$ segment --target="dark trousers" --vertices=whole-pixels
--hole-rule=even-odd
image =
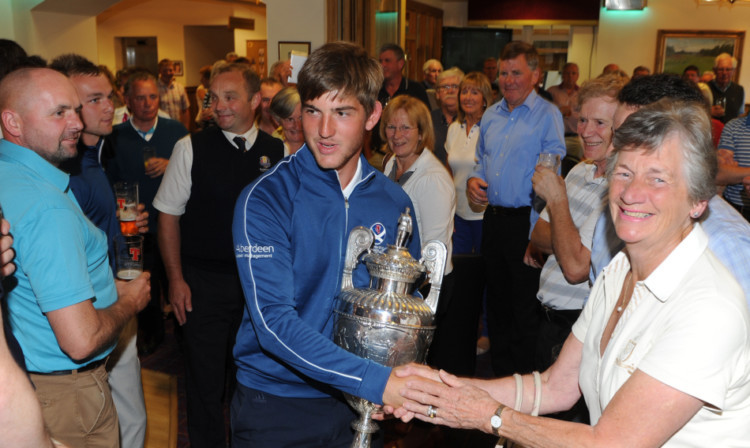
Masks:
[[[487,316],[492,366],[495,376],[507,376],[515,372],[526,373],[534,371],[534,358],[539,321],[539,307],[536,295],[539,285],[540,270],[528,267],[522,262],[529,240],[529,208],[517,209],[500,209],[496,207],[488,207],[484,215],[483,226],[482,252],[485,262],[487,285]]]
[[[358,417],[342,398],[327,397],[323,398],[291,398],[275,396],[264,392],[246,387],[238,383],[232,401],[231,413],[232,429],[232,448],[295,448],[299,447],[316,448],[348,448],[353,441],[353,432],[349,425]],[[375,439],[379,434],[373,434],[373,446],[377,446]],[[379,446],[382,446],[382,437],[379,437]]]
[[[484,277],[481,257],[477,255],[455,255],[453,259],[453,272],[445,277],[436,315],[436,329],[426,362],[433,367],[440,368],[457,375],[474,376],[476,364],[476,347],[477,331],[484,288]]]
[[[186,369],[187,424],[191,446],[197,448],[226,448],[226,434],[223,402],[228,379],[230,392],[234,382],[233,362],[231,352],[243,312],[244,300],[239,278],[235,269],[228,269],[229,273],[207,271],[183,263],[183,275],[191,291],[193,312],[187,313],[187,321],[182,327],[182,343]]]
[[[582,310],[554,310],[544,306],[540,305],[541,311],[541,316],[538,336],[537,340],[536,361],[536,369],[540,371],[544,371],[554,363],[559,355],[563,345],[570,333],[572,326],[578,318]]]
[[[161,257],[156,234],[149,233],[144,235],[144,269],[151,273],[151,299],[145,308],[138,313],[138,343],[141,353],[151,353],[162,342],[164,335],[164,325],[161,304],[162,293],[166,293],[168,286],[165,268]]]
[[[570,334],[572,326],[579,317],[581,310],[554,310],[540,305],[541,313],[536,355],[537,369],[543,371],[550,367],[557,359],[564,343]],[[582,396],[570,410],[548,415],[548,417],[560,420],[584,423],[589,423],[589,416],[585,401]]]

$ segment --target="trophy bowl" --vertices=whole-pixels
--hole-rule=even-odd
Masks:
[[[369,229],[358,227],[351,231],[348,242],[342,287],[335,309],[334,340],[337,345],[356,355],[373,361],[385,366],[394,367],[413,362],[424,363],[435,330],[434,319],[445,264],[446,248],[442,242],[432,240],[423,247],[423,260],[415,261],[404,246],[411,231],[411,219],[407,209],[400,217],[396,244],[389,245],[385,253],[370,252],[374,237]],[[349,404],[360,414],[360,418],[352,423],[356,435],[352,447],[364,448],[370,446],[371,436],[379,427],[370,418],[377,408],[373,402],[345,393]],[[352,275],[360,256],[363,252],[368,252],[363,258],[371,277],[369,288],[353,288]],[[426,271],[429,275],[431,286],[429,296],[424,300],[411,294],[415,287],[415,283]]]

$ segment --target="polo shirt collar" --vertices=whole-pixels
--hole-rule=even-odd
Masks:
[[[681,285],[685,274],[698,258],[706,249],[708,245],[708,239],[700,224],[696,222],[691,231],[653,272],[644,280],[644,284],[658,300],[665,302],[676,288]]]
[[[32,150],[15,144],[4,139],[0,141],[0,159],[5,159],[17,164],[22,165],[33,171],[63,192],[67,191],[69,183],[69,175],[53,165]]]
[[[588,161],[585,166],[584,179],[587,184],[601,184],[606,182],[607,177],[606,175],[598,177],[599,178],[595,177],[597,166],[592,162],[588,163]]]

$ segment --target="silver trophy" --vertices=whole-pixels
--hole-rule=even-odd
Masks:
[[[420,262],[414,260],[404,246],[413,229],[408,207],[400,217],[395,245],[389,245],[384,253],[377,253],[370,250],[374,240],[373,232],[363,227],[355,227],[350,233],[347,248],[341,290],[335,310],[334,340],[337,345],[356,355],[376,362],[385,366],[394,367],[413,362],[424,363],[435,329],[434,317],[446,262],[447,249],[441,241],[431,241],[424,245]],[[371,446],[371,434],[377,431],[378,427],[370,418],[376,410],[376,405],[365,399],[346,394],[347,402],[360,414],[360,418],[351,423],[356,435],[351,447],[364,448]],[[371,277],[369,289],[353,288],[352,274],[363,252],[368,252],[363,258]],[[410,294],[415,288],[414,284],[426,271],[429,276],[431,286],[428,297],[424,300]]]

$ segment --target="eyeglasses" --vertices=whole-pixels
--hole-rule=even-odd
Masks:
[[[445,90],[447,91],[452,90],[456,90],[460,87],[459,86],[458,84],[449,84],[447,85],[442,85],[437,87],[438,90]]]
[[[386,133],[393,134],[395,134],[397,130],[404,134],[408,133],[417,128],[415,128],[415,127],[403,125],[397,127],[392,125],[388,125],[385,127]]]

